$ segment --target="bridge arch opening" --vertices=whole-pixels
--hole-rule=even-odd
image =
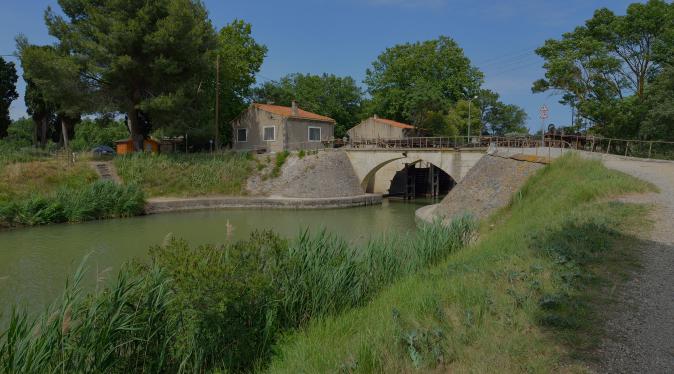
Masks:
[[[418,197],[438,197],[446,195],[456,184],[455,179],[439,167],[428,161],[422,159],[412,160],[405,158],[397,158],[386,162],[376,167],[368,174],[363,182],[364,189],[369,193],[381,193],[387,196],[411,199]]]

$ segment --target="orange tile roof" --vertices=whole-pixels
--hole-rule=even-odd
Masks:
[[[253,105],[258,109],[285,117],[292,118],[296,118],[312,120],[335,123],[336,121],[331,118],[317,114],[303,110],[298,108],[298,114],[293,116],[291,107],[282,106],[266,104],[254,103]]]
[[[374,121],[382,124],[386,124],[391,126],[400,128],[405,129],[413,129],[416,127],[406,124],[387,119],[379,118],[374,118],[373,116]]]

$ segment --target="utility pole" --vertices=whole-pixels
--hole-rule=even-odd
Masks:
[[[468,138],[468,142],[470,145],[471,139],[471,115],[472,117],[471,110],[472,100],[476,99],[479,97],[477,95],[473,97],[468,99],[469,112],[468,115],[468,134],[467,132]]]
[[[220,143],[219,138],[219,104],[220,82],[220,77],[219,73],[220,69],[219,58],[219,52],[216,58],[216,75],[215,110],[214,136],[214,138],[216,151],[219,150]]]

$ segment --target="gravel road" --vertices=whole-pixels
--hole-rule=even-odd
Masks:
[[[625,197],[622,201],[652,204],[656,206],[650,217],[654,222],[653,230],[642,234],[639,251],[642,266],[623,287],[618,296],[619,303],[616,309],[607,313],[606,320],[607,337],[602,341],[599,351],[601,360],[597,371],[603,373],[674,373],[674,163],[630,160],[612,156],[604,156],[604,163],[607,167],[621,171],[652,183],[660,189],[660,193],[655,193]]]

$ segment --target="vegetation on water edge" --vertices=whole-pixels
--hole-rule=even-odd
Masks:
[[[516,196],[510,206],[482,225],[478,243],[456,253],[432,268],[394,283],[367,305],[344,313],[315,319],[300,331],[287,334],[277,347],[268,371],[276,373],[319,372],[343,372],[358,373],[428,371],[473,372],[532,372],[585,371],[585,364],[574,360],[590,351],[600,332],[601,315],[611,293],[601,291],[611,288],[636,261],[631,247],[636,241],[626,228],[641,226],[647,207],[606,201],[607,197],[618,194],[651,191],[652,186],[621,173],[608,170],[597,161],[583,160],[576,156],[566,156],[537,173]]]
[[[69,166],[66,161],[53,159],[30,160],[24,151],[16,154],[26,156],[25,161],[0,164],[0,204],[8,202],[25,199],[36,196],[42,196],[53,193],[62,189],[76,189],[83,188],[98,180],[98,176],[93,169],[83,162],[79,162]]]
[[[128,217],[142,214],[144,207],[145,201],[143,192],[135,186],[122,186],[109,181],[96,181],[85,186],[71,187],[63,187],[51,194],[37,194],[21,199],[14,199],[7,201],[0,201],[0,224],[11,226],[18,225],[34,225],[69,222],[80,222],[105,218]]]
[[[119,176],[128,184],[135,184],[142,188],[148,196],[180,196],[219,195],[242,195],[245,191],[245,183],[253,169],[253,163],[246,154],[229,152],[205,154],[136,154],[115,158],[114,162]]]
[[[423,227],[417,233],[404,236],[393,234],[372,241],[364,247],[354,247],[342,239],[323,232],[313,235],[306,232],[294,240],[284,240],[271,233],[256,233],[247,241],[216,246],[210,245],[191,248],[183,241],[168,237],[163,245],[152,248],[150,264],[125,266],[110,287],[85,295],[79,286],[82,270],[67,287],[61,299],[35,321],[22,312],[15,311],[9,318],[8,328],[0,334],[0,371],[26,373],[61,370],[91,372],[201,372],[220,369],[231,371],[248,371],[262,367],[269,360],[273,346],[282,332],[303,326],[313,318],[337,314],[365,304],[392,282],[421,270],[442,260],[470,240],[474,227],[472,219],[463,218],[446,227],[438,224]]]

